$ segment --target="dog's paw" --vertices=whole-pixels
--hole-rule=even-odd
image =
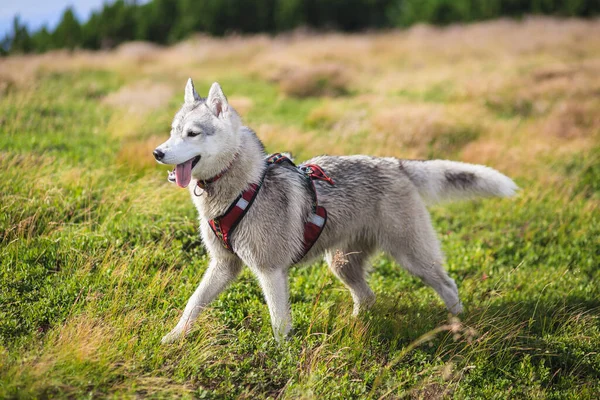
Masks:
[[[166,335],[161,339],[161,344],[168,344],[173,343],[178,340],[181,339],[184,335],[182,331],[177,330],[173,330]]]
[[[375,294],[371,292],[359,300],[355,300],[353,308],[352,316],[357,317],[358,315],[367,311],[375,304],[376,298]]]

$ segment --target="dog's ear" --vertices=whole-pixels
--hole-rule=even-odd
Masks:
[[[224,113],[228,111],[229,106],[228,105],[227,99],[222,90],[218,82],[214,82],[211,87],[207,98],[206,102],[208,106],[214,114],[218,117]]]
[[[186,85],[184,99],[185,103],[193,103],[201,99],[199,95],[195,90],[193,82],[191,78],[189,78]]]

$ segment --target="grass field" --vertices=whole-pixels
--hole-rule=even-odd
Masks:
[[[419,26],[407,31],[344,36],[335,34],[214,39],[199,37],[167,49],[134,42],[107,53],[56,53],[0,59],[0,398],[72,398],[125,397],[246,398],[598,398],[600,381],[600,21],[529,19],[520,22],[498,21],[441,29]],[[265,142],[269,151],[292,151],[300,160],[318,154],[362,153],[410,158],[446,158],[490,165],[513,177],[522,189],[516,198],[475,201],[432,207],[433,220],[466,309],[458,319],[450,318],[434,292],[382,254],[374,258],[370,283],[379,298],[371,311],[353,320],[351,296],[321,262],[308,268],[292,268],[290,281],[294,331],[289,341],[278,347],[272,337],[268,311],[256,281],[248,271],[202,315],[190,337],[173,345],[160,345],[160,338],[174,326],[206,267],[208,259],[197,234],[197,218],[187,192],[167,183],[165,166],[155,165],[150,150],[166,139],[173,114],[183,100],[183,88],[189,75],[202,95],[217,79],[241,115]]]

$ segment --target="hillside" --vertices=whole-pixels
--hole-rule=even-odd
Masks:
[[[197,37],[166,48],[143,42],[126,43],[111,51],[62,51],[0,59],[0,285],[0,398],[94,397],[325,398],[574,398],[595,398],[600,389],[600,65],[600,20],[529,18],[519,22],[504,20],[439,28],[421,25],[405,30],[379,33],[264,36]],[[299,161],[318,154],[365,154],[406,158],[444,158],[489,165],[514,178],[522,189],[516,197],[434,206],[431,211],[451,276],[456,280],[466,310],[458,319],[450,318],[434,292],[382,254],[375,257],[369,282],[379,298],[373,310],[353,320],[351,296],[324,264],[292,269],[290,283],[295,334],[281,347],[272,340],[269,314],[256,281],[248,271],[213,303],[186,340],[163,347],[159,339],[172,328],[206,268],[207,257],[197,234],[197,218],[188,193],[166,182],[167,167],[155,164],[150,151],[167,138],[171,119],[183,100],[183,88],[190,75],[202,96],[218,80],[233,105],[271,151],[291,151]]]

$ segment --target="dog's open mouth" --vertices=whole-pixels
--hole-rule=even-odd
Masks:
[[[169,171],[168,180],[171,182],[177,183],[177,185],[183,188],[187,187],[191,180],[192,174],[192,170],[199,161],[202,156],[197,156],[181,164],[177,164],[175,168],[170,172]]]

